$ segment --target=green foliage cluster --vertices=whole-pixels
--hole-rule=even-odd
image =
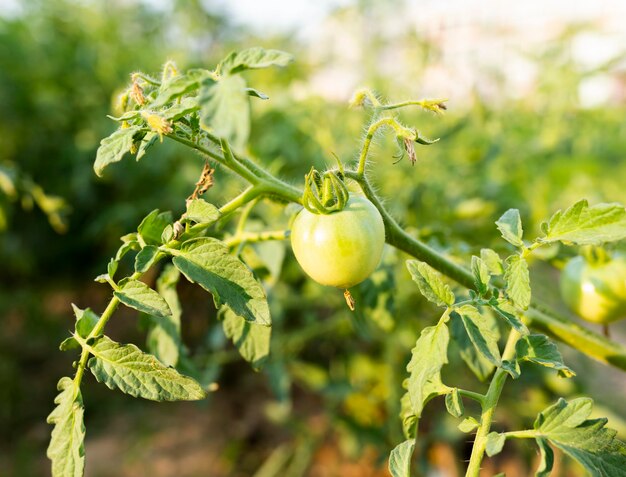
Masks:
[[[53,281],[68,280],[75,289],[105,269],[98,281],[112,284],[115,300],[140,313],[139,327],[146,334],[120,333],[123,344],[101,335],[103,313],[75,307],[76,329],[60,346],[71,353],[85,352],[83,367],[108,387],[151,400],[198,399],[227,373],[252,373],[229,365],[241,355],[271,387],[275,421],[301,420],[293,410],[296,389],[320,397],[344,453],[354,456],[372,444],[384,455],[399,442],[390,459],[392,474],[407,475],[412,456],[413,471],[428,472],[427,448],[439,439],[453,444],[461,462],[466,434],[476,432],[482,422],[476,406],[486,394],[469,391],[494,375],[511,377],[503,391],[499,408],[517,411],[497,414],[497,432],[483,431],[484,453],[496,456],[507,439],[530,462],[535,451],[515,444],[514,438],[534,438],[543,456],[539,476],[551,471],[553,446],[583,463],[589,471],[617,475],[613,462],[624,451],[602,421],[589,418],[590,401],[572,398],[585,390],[586,371],[599,369],[546,338],[560,333],[562,340],[616,366],[624,366],[622,347],[582,333],[564,334],[564,322],[521,313],[541,291],[534,280],[554,281],[554,270],[538,262],[544,257],[557,266],[576,249],[551,242],[594,243],[620,237],[624,208],[588,202],[626,202],[622,107],[580,109],[573,99],[582,74],[567,62],[568,36],[536,60],[543,77],[534,96],[493,105],[476,96],[467,109],[458,109],[453,98],[445,115],[428,122],[429,113],[403,109],[396,125],[384,111],[372,112],[373,96],[364,100],[365,114],[312,95],[293,102],[288,84],[313,72],[301,58],[287,69],[245,69],[287,63],[288,55],[256,49],[226,57],[215,71],[201,69],[220,56],[234,31],[193,2],[176,3],[177,21],[206,50],[193,55],[188,45],[166,44],[167,21],[143,4],[120,4],[114,17],[91,3],[25,1],[25,16],[0,21],[0,104],[8,105],[0,121],[0,205],[7,222],[0,238],[2,259],[0,313],[24,321],[0,339],[0,389],[0,425],[15,439],[29,420],[41,422],[48,408],[24,411],[22,402],[34,393],[32,380],[18,379],[22,365],[54,362],[41,381],[50,395],[53,378],[71,358],[49,351],[68,329],[66,314],[42,311],[42,295]],[[405,265],[404,253],[389,246],[379,269],[353,292],[358,309],[350,314],[340,297],[304,279],[283,240],[292,208],[259,197],[298,201],[298,190],[275,182],[269,194],[242,188],[241,178],[285,176],[294,183],[314,166],[321,170],[336,163],[330,152],[350,163],[363,121],[382,113],[393,140],[372,132],[367,174],[393,216],[429,247],[468,266],[461,288],[442,278],[414,250],[400,249],[420,258]],[[88,418],[111,415],[106,395],[89,385],[84,395],[69,377],[59,380],[50,453],[56,475],[80,475],[84,460],[83,405]],[[212,294],[219,311],[200,309],[208,318],[205,333],[185,343],[183,337],[196,304],[182,302],[177,295],[190,289],[189,280]],[[204,163],[191,150],[171,143],[170,137],[197,150],[215,167],[215,185],[201,198],[183,202]],[[160,77],[128,75],[133,70],[158,71],[166,55],[198,68],[181,74],[171,62]],[[146,98],[146,107],[110,108],[136,83]],[[386,96],[402,99],[417,92],[398,89],[382,72],[373,81]],[[512,328],[521,336],[515,345],[501,352],[502,335]],[[216,158],[244,165],[233,176]],[[123,126],[111,137],[110,109]],[[440,429],[412,440],[419,419],[421,429]],[[442,138],[435,147],[421,148],[427,136]],[[47,215],[24,213],[31,201]],[[409,39],[421,54],[433,46]],[[437,323],[435,307],[452,310]],[[64,237],[45,224],[48,219],[54,228],[68,224]],[[576,370],[577,380],[556,380],[553,375],[570,375]],[[123,234],[122,244],[107,268],[107,261]],[[423,413],[425,405],[450,413]],[[243,204],[242,221],[230,221]],[[97,179],[92,168],[94,158],[103,178]],[[608,397],[594,396],[607,404],[620,405]],[[139,165],[122,156],[133,151]],[[294,442],[307,432],[292,430]],[[540,226],[558,208],[564,211]],[[420,124],[419,133],[403,124]],[[108,138],[95,155],[100,137]],[[559,394],[569,398],[551,405]]]
[[[160,80],[141,73],[133,73],[133,83],[123,95],[119,129],[101,141],[93,168],[98,175],[130,153],[140,159],[157,139],[171,139],[203,154],[205,158],[228,169],[250,185],[220,208],[197,197],[213,185],[213,171],[206,164],[182,215],[175,222],[171,213],[154,210],[141,223],[136,232],[122,237],[123,243],[99,281],[110,284],[114,295],[87,335],[81,313],[72,338],[82,349],[73,381],[61,377],[57,407],[47,420],[55,426],[48,450],[55,475],[82,475],[85,464],[82,383],[84,371],[89,368],[98,381],[133,396],[158,401],[203,399],[206,395],[200,380],[206,373],[191,355],[184,366],[187,376],[133,345],[119,344],[104,335],[105,327],[120,303],[158,320],[174,318],[166,298],[139,279],[164,259],[191,283],[197,283],[213,296],[214,304],[221,314],[224,336],[230,336],[244,359],[261,366],[271,349],[269,304],[265,290],[237,251],[231,256],[230,247],[239,243],[238,251],[250,243],[285,239],[289,233],[260,232],[242,237],[250,211],[263,199],[299,205],[318,197],[310,190],[317,176],[314,171],[307,175],[304,194],[241,153],[249,136],[249,96],[264,99],[268,96],[248,86],[241,74],[248,70],[287,65],[293,59],[284,52],[256,47],[229,55],[212,70],[195,69],[182,73],[171,62],[164,65]],[[548,329],[552,336],[597,359],[624,369],[626,348],[570,322],[532,297],[528,258],[540,248],[557,242],[569,246],[601,245],[626,239],[626,208],[618,203],[590,205],[584,198],[564,211],[560,210],[540,226],[541,236],[529,242],[525,240],[520,211],[510,208],[494,223],[504,239],[515,251],[504,259],[490,247],[471,257],[469,271],[405,232],[388,212],[372,188],[366,166],[372,140],[380,128],[391,129],[399,145],[414,163],[415,144],[428,146],[437,141],[425,140],[417,130],[406,127],[390,111],[415,105],[437,113],[444,109],[442,100],[412,101],[386,104],[367,90],[356,95],[354,104],[370,108],[373,113],[356,166],[339,168],[325,175],[324,204],[334,203],[331,195],[347,193],[347,186],[331,188],[331,179],[357,185],[382,217],[387,243],[423,261],[409,260],[406,265],[422,296],[444,311],[436,325],[423,328],[406,365],[405,396],[397,401],[406,440],[391,451],[388,470],[396,477],[410,477],[419,421],[429,400],[444,395],[446,410],[457,419],[465,416],[464,398],[478,402],[481,411],[459,423],[463,432],[476,430],[466,476],[478,477],[484,457],[499,454],[507,438],[535,436],[543,456],[538,475],[550,475],[554,459],[549,441],[566,452],[594,475],[619,475],[626,460],[626,445],[614,437],[616,432],[604,428],[606,420],[586,421],[591,411],[581,412],[583,420],[571,422],[568,406],[577,407],[578,402],[559,401],[562,411],[549,408],[538,415],[534,431],[490,432],[495,411],[508,375],[517,380],[522,373],[521,362],[557,370],[562,377],[575,377],[549,336],[530,333],[528,326]],[[456,320],[455,341],[465,352],[460,354],[479,380],[491,380],[483,393],[445,385],[441,373],[448,360],[451,334],[447,323]],[[134,274],[115,280],[121,258],[135,250]],[[231,215],[244,210],[230,242],[222,233]],[[444,281],[441,272],[470,291],[463,299]],[[170,321],[170,334],[165,343],[182,343],[176,322]],[[501,326],[492,320],[499,317],[508,335],[504,349],[500,351]],[[355,302],[346,291],[349,308],[353,311]],[[149,339],[157,348],[160,334]],[[568,428],[563,437],[559,426]]]

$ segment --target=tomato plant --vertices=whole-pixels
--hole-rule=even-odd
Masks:
[[[375,270],[380,261],[385,240],[383,220],[379,212],[367,198],[352,195],[342,210],[325,214],[314,213],[306,209],[299,212],[291,227],[291,243],[295,257],[305,272],[318,283],[341,288],[349,288],[362,282]]]
[[[373,168],[368,167],[372,141],[383,129],[391,132],[403,157],[416,164],[416,148],[437,143],[402,123],[397,112],[414,106],[438,114],[446,110],[443,100],[421,100],[386,103],[369,90],[356,92],[351,106],[367,108],[371,114],[357,161],[322,173],[310,172],[302,190],[274,174],[268,166],[245,155],[249,134],[250,100],[267,100],[266,94],[248,86],[244,74],[247,70],[287,65],[293,59],[286,52],[254,48],[229,54],[213,69],[194,69],[183,73],[167,62],[159,78],[134,72],[131,85],[123,94],[118,129],[100,143],[94,166],[97,175],[129,153],[140,160],[160,141],[171,141],[199,152],[206,162],[181,215],[155,210],[149,213],[134,231],[121,237],[122,243],[97,281],[111,288],[111,298],[101,314],[74,306],[75,330],[60,344],[63,351],[78,350],[75,374],[59,379],[56,406],[48,419],[54,426],[48,450],[54,476],[81,476],[85,465],[83,379],[87,370],[109,388],[152,401],[201,400],[215,387],[208,379],[207,359],[194,359],[183,343],[180,328],[181,305],[175,286],[183,278],[212,294],[224,335],[254,368],[263,368],[270,354],[273,319],[268,295],[273,290],[258,277],[243,251],[252,245],[288,239],[290,232],[284,214],[276,229],[252,228],[248,220],[252,209],[262,202],[304,208],[292,223],[291,236],[294,252],[303,269],[320,283],[343,287],[354,286],[368,277],[377,266],[385,242],[407,256],[406,267],[417,291],[439,312],[406,349],[411,358],[401,364],[402,389],[395,389],[404,437],[390,452],[389,471],[395,477],[408,477],[419,452],[418,427],[425,408],[435,398],[443,398],[447,412],[458,421],[458,433],[475,433],[466,476],[478,477],[485,456],[495,456],[510,439],[534,439],[541,454],[537,475],[549,475],[554,465],[554,447],[576,460],[592,475],[622,475],[626,462],[626,447],[602,419],[591,419],[592,399],[560,400],[539,412],[532,426],[510,431],[493,420],[505,383],[519,378],[528,365],[558,372],[563,378],[573,378],[576,372],[565,363],[555,340],[607,364],[626,370],[626,347],[560,316],[533,296],[528,259],[540,248],[554,244],[597,245],[626,239],[626,208],[616,203],[590,205],[585,199],[551,215],[535,238],[524,232],[520,210],[509,208],[494,224],[504,240],[501,253],[486,247],[468,257],[467,262],[421,240],[395,220],[375,190]],[[139,312],[148,320],[147,352],[135,345],[116,342],[105,334],[105,327],[121,304]],[[213,185],[225,168],[248,185],[233,196],[221,197],[221,207],[202,198]],[[480,381],[473,384],[442,372],[456,352]],[[124,257],[132,257],[132,271],[124,273]],[[359,189],[363,196],[348,193],[349,188]],[[353,395],[352,404],[362,402],[362,396]],[[152,288],[149,271],[158,276]],[[238,214],[240,218],[234,228],[230,220]]]
[[[589,261],[584,256],[577,256],[569,261],[562,272],[560,284],[562,296],[566,304],[582,318],[592,323],[607,324],[626,317],[626,259],[622,256],[618,256],[611,260]]]

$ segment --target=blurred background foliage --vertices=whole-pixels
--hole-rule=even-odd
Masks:
[[[321,168],[334,165],[333,152],[347,162],[354,160],[369,113],[347,108],[348,98],[332,93],[332,83],[320,86],[319,73],[341,66],[341,41],[331,35],[319,45],[290,34],[263,35],[232,23],[223,10],[199,0],[170,2],[25,0],[0,20],[0,321],[0,466],[4,475],[46,475],[47,415],[51,409],[57,379],[68,370],[74,357],[56,350],[72,324],[70,303],[100,310],[108,297],[107,287],[92,282],[117,248],[120,236],[134,230],[142,217],[155,208],[180,212],[204,163],[196,154],[164,141],[137,165],[128,160],[109,168],[102,180],[91,169],[98,142],[116,127],[107,117],[133,71],[156,72],[168,58],[182,67],[211,67],[230,50],[256,45],[285,49],[297,59],[288,69],[250,72],[249,82],[270,96],[270,102],[254,101],[250,154],[267,167],[298,184],[312,165]],[[285,243],[247,247],[240,253],[268,288],[274,320],[272,358],[258,374],[238,357],[217,326],[211,298],[182,283],[179,289],[184,310],[183,337],[208,382],[217,382],[219,389],[205,402],[156,405],[108,391],[88,380],[84,393],[87,412],[87,476],[384,475],[387,452],[402,439],[398,415],[404,369],[419,330],[436,319],[435,311],[421,299],[404,268],[404,257],[390,248],[379,271],[354,291],[359,311],[348,313],[341,295],[305,279]],[[529,235],[555,210],[579,199],[626,202],[626,105],[623,97],[590,107],[580,103],[580,86],[589,76],[609,73],[626,89],[622,51],[592,68],[582,67],[570,53],[578,35],[593,31],[593,25],[567,27],[527,58],[537,70],[533,88],[521,94],[510,94],[502,71],[479,70],[474,74],[492,88],[487,95],[479,86],[462,95],[447,90],[449,112],[441,118],[421,111],[402,112],[402,120],[441,142],[418,150],[418,164],[397,160],[394,141],[379,137],[370,173],[393,212],[409,230],[436,247],[464,260],[484,246],[504,249],[492,222],[508,207],[520,208]],[[388,3],[369,0],[350,4],[332,13],[326,23],[360,46],[350,57],[358,80],[392,101],[422,96],[426,69],[446,62],[440,43],[412,28],[389,31],[386,24],[398,14]],[[506,389],[496,422],[499,430],[523,427],[557,395],[570,397],[589,392],[624,438],[624,376],[562,347],[566,360],[579,374],[570,382],[531,367]],[[471,447],[437,400],[422,423],[420,475],[458,475]],[[528,475],[536,457],[533,446],[515,443],[486,466],[488,474]],[[122,310],[110,325],[114,339],[141,344],[146,337],[133,313]],[[279,204],[262,204],[254,209],[249,227],[274,228],[286,225],[288,215]],[[562,308],[554,292],[557,270],[539,263],[534,269],[535,291]],[[218,169],[208,199],[220,204],[241,189],[242,183]],[[453,351],[447,373],[453,384],[479,390],[480,385]],[[391,52],[400,53],[400,74],[391,74],[384,64]],[[581,475],[569,462],[559,462],[558,475]],[[624,341],[624,326],[615,327],[614,339]]]

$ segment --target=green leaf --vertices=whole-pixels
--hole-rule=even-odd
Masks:
[[[431,398],[439,394],[444,394],[446,389],[441,382],[441,368],[448,362],[447,355],[447,349],[449,341],[449,332],[445,323],[441,322],[437,325],[425,328],[418,339],[415,346],[412,350],[412,357],[406,368],[409,373],[407,388],[415,416],[420,417],[424,406]]]
[[[169,225],[171,225],[173,221],[172,213],[168,211],[166,212],[160,212],[157,208],[151,212],[143,219],[138,228],[138,233],[145,243],[149,245],[161,245],[161,237],[165,228]]]
[[[523,247],[524,245],[522,238],[523,236],[523,232],[521,220],[519,212],[517,209],[509,209],[496,221],[496,225],[502,236],[506,241],[519,248]]]
[[[524,310],[528,309],[531,299],[531,294],[530,279],[527,261],[519,255],[512,255],[506,259],[506,269],[504,275],[504,279],[506,283],[506,291],[508,296],[514,305]]]
[[[626,210],[623,205],[616,203],[602,203],[589,207],[587,200],[581,200],[563,212],[559,210],[551,218],[547,224],[542,225],[545,235],[538,240],[542,242],[553,242],[558,241],[580,245],[594,245],[626,239]]]
[[[245,80],[236,74],[235,76],[223,76],[217,81],[210,79],[205,80],[202,85],[199,98],[201,126],[218,136],[226,139],[237,149],[241,149],[247,144],[250,128],[250,107]]]
[[[229,308],[223,307],[220,311],[219,318],[222,322],[224,333],[233,343],[243,358],[250,363],[256,369],[261,368],[264,364],[269,355],[270,349],[271,327],[261,325],[247,321],[243,318],[237,315]]]
[[[105,336],[101,336],[93,344],[81,343],[93,356],[88,360],[88,365],[97,380],[111,389],[117,389],[132,396],[157,401],[199,400],[205,398],[205,392],[197,382],[191,378],[180,374],[173,368],[165,366],[154,356],[143,352],[133,344],[119,344]]]
[[[464,406],[459,392],[457,388],[453,388],[445,397],[445,403],[447,411],[453,416],[459,418],[464,414]]]
[[[517,315],[517,310],[515,310],[514,306],[507,301],[503,300],[499,300],[497,305],[492,305],[491,308],[496,312],[497,316],[502,318],[514,329],[518,332],[523,335],[528,335],[529,331],[525,324],[523,323]]]
[[[161,112],[161,116],[170,121],[175,121],[181,118],[198,110],[199,108],[198,97],[187,97],[182,99],[179,103],[176,103],[171,107]]]
[[[119,262],[129,251],[134,250],[140,250],[141,246],[137,240],[130,240],[123,243],[118,250],[114,259]]]
[[[155,291],[142,282],[134,279],[124,279],[118,284],[119,288],[113,292],[115,297],[128,307],[133,308],[144,313],[156,316],[165,317],[169,317],[172,313],[165,299]]]
[[[67,351],[78,348],[80,346],[78,342],[72,337],[68,337],[61,342],[59,346],[59,350],[62,351]]]
[[[537,439],[547,439],[555,446],[580,463],[591,475],[606,477],[626,476],[626,445],[622,442],[615,438],[616,431],[605,427],[607,419],[586,419],[591,415],[593,401],[588,398],[579,398],[568,402],[562,399],[539,414],[534,424]],[[543,461],[542,466],[547,462]]]
[[[101,177],[103,171],[109,164],[120,161],[126,153],[130,151],[134,141],[133,136],[142,129],[138,126],[131,126],[131,127],[119,129],[109,136],[102,140],[96,154],[96,159],[93,167],[96,174]]]
[[[551,473],[553,468],[554,462],[554,453],[549,445],[547,440],[541,438],[537,438],[536,441],[540,451],[540,463],[535,474],[536,477],[548,477]]]
[[[589,398],[579,398],[568,402],[563,399],[559,399],[556,403],[540,413],[534,423],[534,428],[541,431],[541,434],[547,436],[553,433],[570,432],[568,431],[582,424],[591,414],[593,404],[593,400]]]
[[[408,270],[424,297],[433,303],[439,306],[450,306],[454,304],[455,298],[453,293],[448,285],[443,282],[441,274],[425,263],[415,260],[409,260],[406,262]]]
[[[212,204],[202,199],[195,199],[187,202],[187,208],[184,219],[197,223],[209,224],[218,220],[220,216],[219,210]]]
[[[253,88],[249,87],[245,89],[249,96],[256,97],[263,100],[267,100],[270,98],[266,94]]]
[[[73,303],[72,306],[76,320],[75,330],[80,337],[85,338],[89,335],[99,320],[99,316],[89,308],[82,310],[75,305]]]
[[[451,317],[451,331],[453,339],[460,348],[460,355],[463,360],[480,381],[485,381],[493,371],[496,366],[479,353],[468,335],[462,320],[459,315]],[[487,325],[495,334],[499,333],[496,321],[488,315],[485,315]]]
[[[52,462],[52,477],[83,477],[85,458],[84,440],[85,434],[83,401],[80,390],[69,377],[64,377],[59,380],[57,388],[60,392],[54,401],[57,405],[47,418],[47,422],[54,425],[49,445],[47,449],[47,456]]]
[[[177,293],[176,288],[180,275],[179,271],[172,265],[168,264],[163,270],[157,280],[157,291],[164,298],[172,312],[171,316],[166,317],[150,316],[151,325],[147,337],[147,344],[148,350],[158,358],[163,363],[168,366],[177,366],[181,352],[184,351],[183,345],[180,333],[180,321],[182,310]]]
[[[389,471],[393,477],[410,477],[411,460],[415,447],[415,439],[409,439],[398,445],[392,450],[390,454],[388,467]]]
[[[455,310],[460,316],[470,339],[478,352],[495,365],[499,366],[501,362],[501,358],[498,343],[499,335],[492,327],[489,321],[483,317],[475,307],[471,305],[464,305]]]
[[[107,268],[107,272],[108,276],[112,279],[114,276],[118,268],[119,264],[118,260],[112,259],[108,262]]]
[[[174,254],[173,263],[191,282],[196,282],[206,290],[212,293],[216,307],[224,303],[237,315],[248,321],[264,325],[270,325],[271,321],[268,303],[263,288],[254,277],[249,269],[237,258],[229,254],[229,249],[224,243],[216,239],[207,237],[194,239],[184,242],[178,251],[170,250]]]
[[[471,270],[474,277],[474,281],[477,290],[480,295],[483,296],[487,293],[490,279],[490,273],[489,268],[483,261],[483,260],[475,256],[472,256],[471,261]]]
[[[439,142],[440,138],[430,139],[426,137],[421,135],[418,131],[415,131],[417,136],[416,135],[415,142],[421,145],[431,145],[436,143]]]
[[[401,420],[403,432],[404,436],[408,439],[415,438],[416,432],[416,427],[418,420],[418,416],[415,415],[411,402],[410,396],[408,392],[403,394],[403,395],[400,401],[400,407],[401,407],[399,416]],[[408,380],[404,381],[408,384]]]
[[[486,446],[485,450],[488,456],[491,457],[500,453],[503,447],[507,437],[503,434],[495,432],[491,432],[487,435],[486,442]]]
[[[480,253],[480,257],[487,267],[492,275],[499,276],[504,273],[504,269],[502,261],[500,257],[494,250],[490,249],[483,248]]]
[[[107,117],[113,120],[118,122],[129,121],[136,119],[140,117],[140,111],[134,110],[132,111],[128,111],[123,114],[120,116],[116,117],[111,115],[107,115]]]
[[[161,241],[164,245],[165,244],[169,243],[174,237],[174,230],[173,225],[168,224],[164,229],[162,234],[161,237]]]
[[[80,337],[85,338],[89,335],[99,320],[100,317],[89,308],[82,310],[72,303],[72,306],[76,320],[75,327],[75,331]],[[80,346],[74,337],[69,337],[62,342],[60,346],[60,351],[65,351],[77,348]]]
[[[503,360],[501,364],[501,368],[505,371],[514,379],[520,378],[521,371],[517,360]]]
[[[175,99],[191,92],[198,88],[203,80],[212,76],[210,71],[203,69],[191,69],[185,74],[171,77],[162,83],[157,97],[154,102],[150,105],[151,109],[158,109],[170,103]]]
[[[555,343],[549,340],[547,336],[539,334],[533,334],[521,338],[516,344],[516,354],[518,360],[531,362],[540,365],[558,370],[560,374],[568,378],[576,375],[573,371],[563,363],[562,357]]]
[[[471,417],[467,417],[457,426],[460,431],[465,433],[469,433],[473,431],[478,428],[479,424],[479,422],[474,418],[470,416]]]
[[[120,237],[120,239],[123,243],[127,243],[136,242],[138,239],[138,235],[136,232],[132,232]]]
[[[219,69],[222,74],[233,74],[248,69],[255,69],[266,68],[272,66],[278,66],[283,67],[293,61],[293,56],[283,51],[278,50],[266,49],[259,47],[255,47],[236,53],[232,53],[220,63]]]
[[[157,141],[159,137],[158,133],[152,131],[148,131],[142,139],[139,145],[136,156],[136,161],[139,161],[147,152]]]
[[[135,271],[139,273],[144,273],[158,261],[159,257],[159,251],[157,247],[153,245],[147,245],[136,255],[135,260]]]

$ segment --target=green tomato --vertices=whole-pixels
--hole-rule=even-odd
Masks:
[[[304,209],[295,217],[291,232],[291,245],[298,263],[307,274],[320,284],[344,288],[348,288],[362,282],[376,269],[381,259],[385,238],[385,234],[383,220],[379,212],[369,200],[360,196],[351,196],[342,210],[328,214],[316,214]]]
[[[579,256],[570,260],[562,272],[560,283],[561,293],[565,303],[583,319],[595,323],[606,324],[626,317],[626,258],[618,256],[612,260],[602,263],[594,264],[587,262],[583,257]]]

